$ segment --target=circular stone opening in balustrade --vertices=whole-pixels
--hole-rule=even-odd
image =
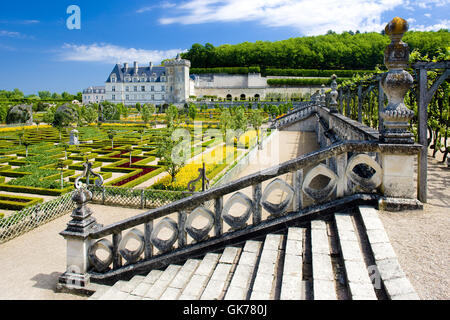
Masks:
[[[169,240],[172,236],[174,231],[167,227],[164,227],[158,232],[157,237],[158,238],[164,241],[165,241]]]
[[[193,220],[191,226],[197,229],[202,229],[208,226],[210,221],[207,217],[201,216],[199,215]]]
[[[362,163],[355,166],[352,171],[359,176],[366,179],[370,179],[376,172],[377,171],[368,165],[363,163]]]
[[[141,244],[138,240],[133,238],[129,238],[126,244],[126,246],[125,248],[131,251],[135,251],[138,250]]]
[[[244,213],[245,213],[248,208],[247,206],[239,202],[235,202],[231,207],[229,211],[229,214],[234,217],[239,217]]]
[[[317,190],[321,190],[325,188],[329,183],[331,179],[329,177],[322,175],[317,175],[317,176],[313,178],[309,186],[311,188]]]
[[[104,248],[102,247],[98,247],[98,248],[95,253],[95,254],[99,260],[105,261],[109,258],[110,254],[110,252]]]

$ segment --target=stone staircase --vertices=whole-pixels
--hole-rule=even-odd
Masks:
[[[219,252],[208,253],[201,259],[189,259],[182,265],[170,265],[164,270],[153,270],[145,276],[137,275],[128,281],[118,281],[112,286],[102,286],[88,299],[93,300],[270,300],[334,300],[419,299],[399,263],[375,208],[361,206],[355,213],[336,213],[326,220],[313,220],[309,224],[290,228],[276,234],[268,234],[265,238],[250,240],[239,246],[229,246]]]

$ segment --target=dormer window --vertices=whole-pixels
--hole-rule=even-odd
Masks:
[[[126,77],[125,80],[126,82],[130,82],[131,80],[131,78],[130,77]]]
[[[143,76],[141,79],[141,82],[145,82],[146,80],[145,76],[144,78]]]
[[[133,80],[133,82],[138,82],[138,78],[134,77]]]
[[[161,76],[161,81],[164,82],[166,81],[166,77],[165,76]]]
[[[117,80],[116,76],[117,75],[113,74],[111,76],[111,82],[115,83]]]

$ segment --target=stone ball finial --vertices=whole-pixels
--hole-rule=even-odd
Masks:
[[[384,57],[385,64],[389,70],[394,69],[405,69],[408,67],[409,59],[409,49],[408,45],[401,40],[404,34],[409,28],[408,22],[402,18],[396,17],[386,25],[385,30],[386,34],[390,37],[391,43],[387,47],[385,51],[385,59]]]
[[[385,33],[388,35],[403,35],[407,30],[408,32],[409,26],[408,22],[404,19],[399,17],[395,17],[386,25],[385,29]]]

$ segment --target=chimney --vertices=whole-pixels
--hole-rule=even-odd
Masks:
[[[152,70],[153,66],[152,62],[149,62],[150,72]]]
[[[138,63],[136,60],[134,63],[134,74],[138,74]]]
[[[125,72],[127,72],[128,68],[128,63],[126,62],[125,61],[124,66]]]

